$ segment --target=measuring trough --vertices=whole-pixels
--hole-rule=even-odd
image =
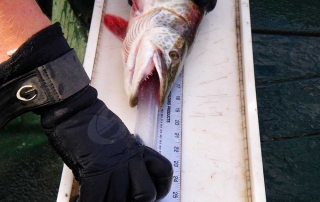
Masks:
[[[179,146],[178,150],[171,149],[171,155],[167,156],[175,165],[175,184],[163,202],[178,201],[187,202],[191,201],[208,202],[216,201],[223,202],[243,202],[247,201],[260,202],[266,201],[263,174],[254,77],[251,35],[250,13],[248,0],[218,0],[216,8],[204,17],[192,50],[186,61],[182,82],[182,116],[177,118],[181,121],[181,139],[176,140],[171,147]],[[91,85],[98,89],[100,99],[123,120],[132,133],[134,129],[137,109],[129,107],[123,84],[123,69],[120,52],[121,42],[103,26],[103,17],[105,13],[117,14],[128,20],[130,7],[127,5],[127,1],[109,0],[96,0],[91,25],[87,49],[84,64],[85,69],[92,80]],[[73,193],[72,186],[76,187],[70,170],[64,166],[57,202],[67,202]]]

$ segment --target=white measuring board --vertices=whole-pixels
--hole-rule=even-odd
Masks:
[[[177,179],[181,186],[181,191],[175,195],[175,184],[167,197],[171,200],[177,197],[175,201],[190,202],[210,202],[214,201],[225,202],[266,202],[265,194],[256,101],[253,65],[249,4],[248,0],[218,0],[215,10],[204,17],[190,55],[188,57],[184,69],[182,95],[183,95],[180,121],[181,131],[181,142],[170,141],[171,144],[182,144],[177,151],[182,155],[178,165],[181,169],[181,177]],[[88,74],[92,79],[91,85],[98,89],[100,99],[123,120],[131,132],[134,132],[136,108],[129,108],[127,96],[124,90],[122,61],[120,52],[122,43],[104,27],[102,18],[105,13],[116,14],[128,20],[130,8],[125,0],[96,0],[93,15],[84,66]],[[59,196],[64,196],[68,189],[61,186],[59,192]],[[168,158],[174,158],[174,146]],[[164,120],[167,112],[162,111]],[[162,141],[162,146],[169,144]],[[62,181],[61,185],[69,184]]]

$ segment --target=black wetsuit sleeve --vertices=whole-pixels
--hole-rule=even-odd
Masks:
[[[215,7],[217,3],[217,0],[192,0],[194,3],[201,7],[206,9],[207,13],[208,12],[212,11]],[[129,5],[132,6],[132,0],[128,0]]]

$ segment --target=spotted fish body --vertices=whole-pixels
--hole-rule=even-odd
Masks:
[[[205,11],[199,7],[190,0],[133,0],[130,20],[127,22],[121,18],[107,13],[104,19],[105,25],[123,41],[122,53],[125,70],[125,88],[129,98],[129,102],[132,107],[138,104],[138,92],[145,83],[151,83],[144,81],[156,76],[155,82],[159,82],[158,93],[158,103],[160,108],[163,105],[164,101],[174,82],[180,73],[184,64],[185,59],[191,48],[199,25],[205,13]]]

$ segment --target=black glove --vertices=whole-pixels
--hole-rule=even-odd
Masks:
[[[200,7],[203,8],[205,8],[207,12],[208,12],[212,11],[215,7],[217,2],[217,0],[191,0]]]
[[[0,65],[0,118],[0,128],[11,119],[22,113],[32,110],[41,116],[41,124],[47,135],[50,142],[66,164],[71,168],[80,185],[80,196],[77,202],[117,202],[136,201],[147,202],[163,198],[168,192],[171,186],[173,170],[170,162],[157,152],[137,142],[119,118],[107,108],[105,104],[97,98],[97,91],[92,87],[87,85],[89,81],[74,52],[70,49],[62,35],[60,26],[56,24],[43,30],[34,36],[19,48],[12,58]]]
[[[212,11],[215,7],[217,2],[217,0],[191,0],[200,7],[202,8],[206,8],[204,9],[208,12]],[[132,0],[128,0],[128,3],[131,7],[132,5]]]
[[[49,140],[67,165],[71,168],[77,180],[79,180],[81,187],[79,201],[108,201],[112,202],[119,201],[139,201],[144,202],[153,201],[164,197],[169,191],[172,179],[172,168],[170,162],[155,151],[138,143],[118,117],[108,109],[104,103],[97,98],[97,93],[95,89],[91,87],[87,87],[74,97],[65,101],[62,103],[40,112],[42,125],[48,136]]]

